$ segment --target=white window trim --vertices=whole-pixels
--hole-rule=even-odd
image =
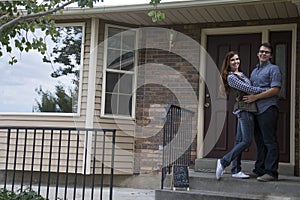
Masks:
[[[126,72],[126,74],[133,74],[132,93],[132,115],[130,116],[119,115],[109,114],[105,114],[105,101],[106,75],[106,71],[124,73],[124,71],[123,71],[112,69],[107,70],[106,66],[107,64],[107,46],[108,28],[112,27],[114,28],[126,29],[128,30],[132,28],[128,27],[120,26],[109,24],[105,24],[104,48],[104,49],[103,64],[103,71],[102,88],[101,109],[101,117],[109,118],[122,119],[135,119],[135,115],[136,97],[136,92],[137,72],[138,50],[137,52],[138,42],[138,31],[135,30],[136,34],[135,51],[134,65],[134,69],[135,70]]]

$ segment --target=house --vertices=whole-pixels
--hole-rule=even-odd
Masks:
[[[271,42],[275,49],[273,58],[283,73],[283,86],[280,96],[280,118],[278,122],[278,137],[280,144],[280,165],[292,169],[292,175],[300,176],[300,131],[299,127],[300,109],[299,87],[300,75],[297,70],[300,66],[299,30],[300,20],[300,0],[216,0],[214,1],[192,1],[161,3],[157,8],[166,14],[166,19],[155,23],[146,15],[152,7],[148,5],[137,5],[89,8],[88,9],[68,8],[63,13],[54,16],[59,24],[81,26],[83,35],[79,94],[77,112],[69,114],[53,113],[0,113],[0,126],[12,126],[16,125],[29,126],[107,128],[117,129],[115,170],[117,174],[130,174],[153,173],[161,169],[162,157],[162,138],[161,133],[164,123],[162,117],[168,104],[174,104],[194,112],[192,132],[193,136],[191,162],[197,165],[202,160],[219,158],[233,147],[236,121],[231,112],[234,99],[230,97],[226,99],[219,91],[218,69],[226,52],[230,50],[236,50],[240,52],[244,72],[249,75],[257,61],[256,55],[259,44],[265,41]],[[255,145],[242,155],[244,160],[255,160]]]

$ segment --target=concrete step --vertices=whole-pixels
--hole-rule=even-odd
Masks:
[[[217,159],[213,158],[203,158],[195,160],[195,165],[194,167],[195,171],[214,171],[216,167],[216,165]],[[287,163],[279,163],[279,170],[278,168],[279,174],[284,175],[294,176],[294,170],[295,166],[291,164]],[[243,171],[252,171],[253,168],[256,161],[244,160],[242,162],[242,167]],[[231,167],[231,165],[227,167],[227,170],[230,171]]]
[[[225,173],[219,181],[215,179],[215,172],[196,172],[193,170],[189,170],[189,180],[190,184],[189,191],[187,191],[183,188],[179,188],[174,191],[171,188],[171,176],[168,176],[165,181],[165,188],[162,190],[155,190],[155,200],[174,200],[178,199],[187,200],[195,200],[202,199],[200,200],[213,199],[219,200],[228,199],[259,199],[263,200],[267,199],[282,200],[293,200],[300,199],[300,177],[281,175],[279,176],[279,180],[274,182],[261,182],[257,181],[255,177],[248,179],[240,179],[232,178],[230,173]]]
[[[161,190],[156,190],[155,193],[155,200],[207,200],[291,200],[291,198],[287,199],[288,198],[275,197],[270,196],[268,197],[260,195],[256,195],[237,193],[220,192],[214,191],[190,190],[192,191],[181,191]]]

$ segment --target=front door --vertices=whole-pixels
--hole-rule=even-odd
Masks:
[[[280,162],[289,162],[289,111],[290,103],[289,99],[290,93],[290,71],[291,37],[287,37],[287,34],[291,34],[291,32],[270,32],[270,38],[274,47],[274,55],[273,57],[280,67],[283,73],[283,81],[284,85],[280,95],[280,114],[279,121],[283,121],[285,123],[278,123],[278,136],[280,143]],[[207,37],[207,51],[220,69],[223,59],[226,53],[231,50],[238,51],[240,55],[242,71],[248,76],[248,78],[258,61],[257,57],[257,53],[261,40],[261,33],[257,33],[253,34],[223,35],[213,35]],[[225,124],[221,135],[214,148],[206,157],[213,158],[221,158],[233,148],[236,129],[236,118],[232,113],[233,106],[235,99],[231,93],[227,98],[227,110]],[[254,141],[250,148],[243,152],[242,159],[251,160],[255,160],[256,154],[256,149]],[[205,134],[209,124],[210,114],[210,109],[208,106],[205,110]],[[205,90],[205,102],[209,102],[209,91]]]

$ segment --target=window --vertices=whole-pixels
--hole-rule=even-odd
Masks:
[[[78,113],[80,72],[83,48],[82,49],[84,28],[83,24],[68,24],[61,24],[57,27],[58,37],[53,39],[49,36],[45,37],[45,33],[38,28],[33,34],[26,34],[27,37],[32,37],[43,38],[47,46],[47,51],[44,55],[34,50],[27,52],[21,52],[17,49],[13,49],[12,55],[4,54],[0,59],[0,68],[1,72],[0,77],[0,112],[11,113],[39,113],[43,112],[52,113]],[[19,61],[12,66],[7,63],[11,56],[15,56]],[[13,41],[11,47],[15,47]],[[14,38],[13,40],[20,38]]]
[[[104,87],[103,92],[102,111],[102,115],[109,116],[115,116],[134,117],[133,115],[134,106],[133,106],[135,98],[134,96],[134,92],[136,61],[136,35],[137,35],[135,30],[129,30],[126,28],[107,25],[106,28],[105,53],[106,56],[104,62],[104,76],[103,83]]]
[[[278,65],[282,73],[282,85],[279,96],[280,98],[285,99],[287,98],[286,89],[286,75],[287,57],[287,45],[285,44],[276,44],[275,48],[274,48],[276,53],[275,58],[276,58],[275,62],[277,66]]]

